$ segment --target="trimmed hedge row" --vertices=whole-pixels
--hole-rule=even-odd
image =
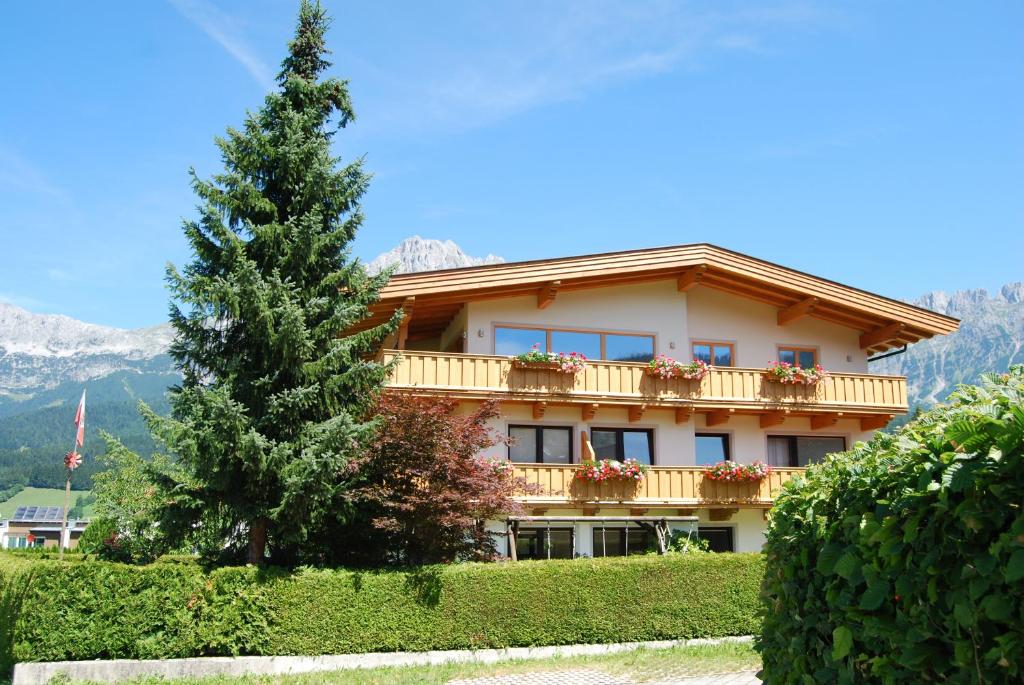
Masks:
[[[951,397],[951,405],[931,411],[893,435],[878,434],[871,442],[810,469],[807,478],[788,484],[774,506],[766,543],[765,609],[763,632],[758,642],[766,685],[877,682],[1018,683],[1024,678],[1024,367],[1015,367],[1009,374],[987,377],[982,387],[961,389]]]
[[[194,564],[160,563],[139,567],[94,561],[60,562],[0,554],[0,576],[31,573],[30,588],[13,630],[13,658],[17,661],[111,658],[167,658],[202,655],[275,654],[309,655],[379,651],[482,648],[723,636],[755,633],[760,627],[758,595],[764,563],[760,554],[693,554],[605,559],[458,565],[421,568],[415,571],[259,570],[250,567],[224,568],[206,572]]]

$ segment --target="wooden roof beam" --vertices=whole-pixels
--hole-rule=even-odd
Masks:
[[[763,429],[782,424],[789,413],[788,409],[787,411],[781,411],[771,412],[760,415],[759,420],[760,427]]]
[[[677,288],[679,292],[684,292],[688,291],[699,284],[707,269],[707,265],[698,265],[687,269],[681,273],[677,280]]]
[[[896,322],[875,329],[862,334],[859,339],[859,344],[862,349],[876,347],[882,343],[887,343],[899,337],[907,326],[905,324]]]
[[[812,313],[820,299],[816,297],[808,297],[788,307],[779,310],[777,314],[777,325],[783,326],[801,319]]]
[[[538,293],[537,298],[537,305],[538,309],[545,309],[555,301],[559,287],[561,286],[561,281],[557,280],[545,284]]]
[[[590,403],[581,405],[581,419],[585,422],[591,421],[594,417],[599,406],[599,403]]]
[[[640,421],[644,414],[647,408],[647,404],[643,404],[639,405],[631,405],[628,409],[628,415],[629,421],[634,423]]]
[[[682,424],[688,422],[693,413],[692,407],[677,407],[675,410],[675,424]]]
[[[409,325],[412,318],[415,301],[415,296],[405,298],[402,306],[403,316],[397,332],[396,341],[396,349],[404,349],[408,339]]]

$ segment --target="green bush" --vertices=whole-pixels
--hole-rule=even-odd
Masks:
[[[755,554],[699,554],[421,567],[414,571],[366,571],[301,569],[292,573],[243,567],[204,571],[197,565],[177,558],[143,567],[80,559],[64,562],[0,555],[0,575],[30,569],[35,574],[14,629],[14,658],[19,661],[109,658],[160,658],[221,654],[319,654],[381,651],[474,648],[646,640],[750,634],[759,630],[758,592],[763,572],[763,558]]]
[[[951,396],[950,405],[933,410],[892,435],[879,434],[871,441],[810,470],[806,479],[789,484],[776,502],[767,536],[764,622],[758,645],[764,664],[765,684],[882,682],[1010,683],[1024,679],[1024,369],[1018,365],[1007,374],[984,377],[982,386],[962,388]]]

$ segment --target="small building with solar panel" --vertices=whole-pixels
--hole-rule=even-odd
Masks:
[[[22,506],[17,508],[14,514],[10,519],[0,522],[0,547],[7,549],[14,549],[34,547],[50,547],[57,548],[60,537],[64,507],[52,506]],[[88,522],[84,520],[69,520],[66,547],[73,548],[77,546],[78,541]]]

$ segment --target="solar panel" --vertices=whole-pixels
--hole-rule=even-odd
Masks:
[[[61,522],[63,517],[63,508],[52,506],[23,506],[17,508],[14,515],[11,520],[23,522]]]

